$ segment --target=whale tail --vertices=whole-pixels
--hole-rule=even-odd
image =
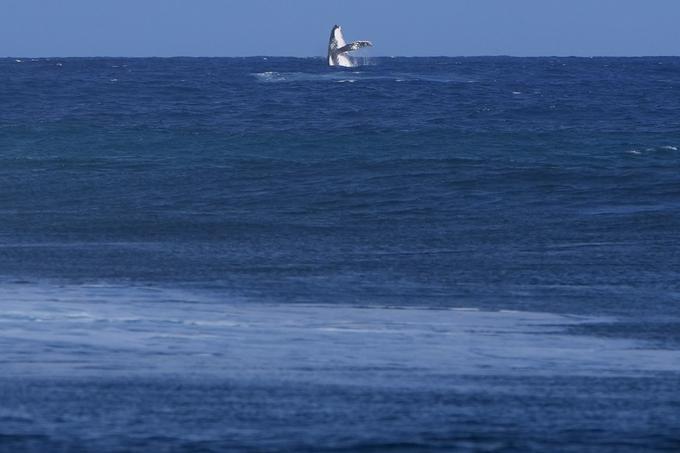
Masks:
[[[341,27],[337,25],[332,28],[328,49],[328,66],[354,67],[354,64],[347,53],[367,47],[371,47],[374,45],[369,41],[357,41],[347,44],[344,38]]]

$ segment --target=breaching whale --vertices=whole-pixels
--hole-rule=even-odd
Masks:
[[[348,52],[354,51],[366,47],[371,47],[374,45],[369,41],[356,41],[346,45],[341,26],[335,25],[331,32],[328,50],[328,62],[329,66],[353,67],[354,65],[348,54]]]

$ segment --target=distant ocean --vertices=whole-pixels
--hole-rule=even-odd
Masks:
[[[680,58],[373,58],[354,68],[326,68],[323,58],[150,58],[0,59],[0,451],[554,451],[680,451]]]

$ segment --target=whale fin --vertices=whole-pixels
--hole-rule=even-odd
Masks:
[[[369,41],[356,41],[342,47],[338,49],[337,48],[337,52],[341,53],[353,51],[358,50],[362,48],[369,47],[373,47],[373,44]]]

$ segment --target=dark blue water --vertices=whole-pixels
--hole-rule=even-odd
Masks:
[[[574,333],[647,342],[655,348],[676,350],[680,342],[680,58],[416,58],[374,59],[355,69],[327,69],[321,59],[256,58],[236,59],[108,59],[3,59],[0,66],[0,292],[51,284],[54,289],[96,284],[116,287],[121,301],[129,288],[164,288],[229,301],[284,304],[303,303],[366,306],[467,307],[612,317],[618,320],[577,327]],[[334,409],[346,434],[320,428],[307,438],[300,430],[285,431],[270,412],[252,419],[247,429],[271,428],[274,438],[260,444],[256,434],[243,441],[200,444],[207,449],[334,447],[402,451],[451,446],[522,451],[533,448],[617,449],[678,448],[680,413],[678,398],[661,417],[642,402],[678,377],[647,377],[658,383],[618,381],[611,397],[633,400],[639,424],[601,390],[602,404],[580,400],[565,411],[561,445],[549,444],[553,432],[540,418],[568,399],[601,384],[557,379],[557,388],[538,382],[539,403],[515,399],[465,400],[473,417],[462,422],[451,414],[455,398],[441,411],[461,434],[447,433],[430,407],[421,420],[415,409],[446,398],[438,393],[387,397],[352,408],[324,398],[328,388],[310,390],[329,406],[328,413],[308,415],[318,427]],[[106,426],[89,448],[198,448],[193,440],[163,439],[154,427],[147,444],[128,444],[123,425]],[[65,438],[12,438],[12,448],[69,448],[86,443],[87,435],[75,432]],[[351,437],[363,429],[350,423],[352,409],[368,413],[365,427],[394,426],[363,440]],[[204,402],[226,392],[221,386],[190,384],[203,393],[195,413],[216,417]],[[395,425],[369,414],[399,411],[400,401],[412,410]],[[410,438],[389,437],[411,423],[423,428]],[[288,386],[272,397],[258,386],[255,398],[288,400]],[[500,407],[509,407],[516,419],[495,418]],[[81,387],[84,394],[102,394],[97,382]],[[597,420],[587,426],[578,423],[585,411]],[[607,430],[632,432],[628,443]],[[303,396],[290,406],[304,412]],[[238,388],[239,398],[248,402],[248,389]],[[10,398],[14,405],[40,404]],[[627,423],[607,422],[623,416]]]
[[[46,278],[72,282],[103,281],[225,289],[248,296],[290,302],[305,301],[494,306],[550,310],[680,313],[680,175],[680,59],[386,59],[351,70],[331,71],[314,59],[131,59],[3,60],[1,64],[0,111],[1,274],[26,281]]]

